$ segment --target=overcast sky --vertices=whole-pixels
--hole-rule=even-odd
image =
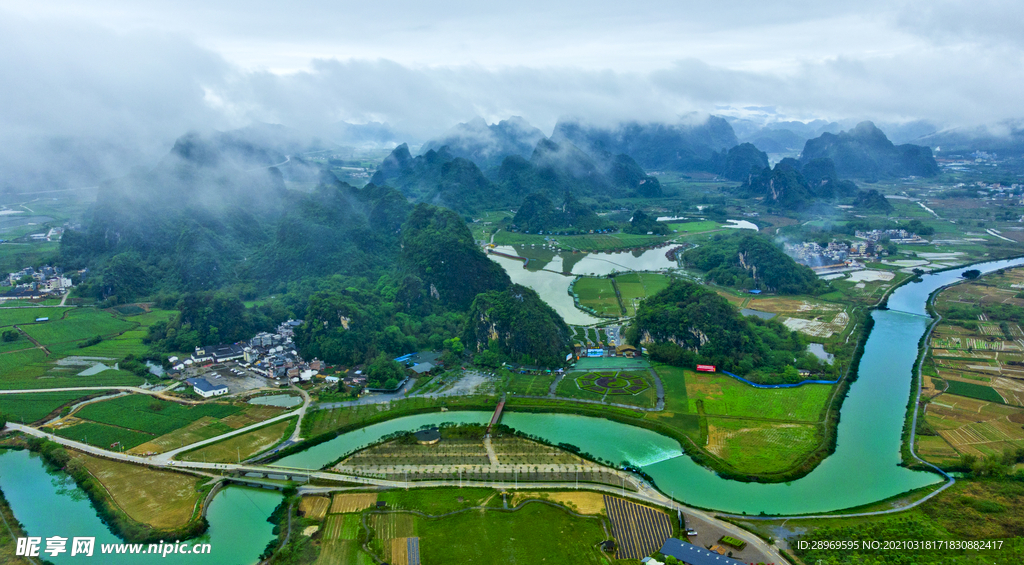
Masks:
[[[675,0],[638,3],[599,0],[494,2],[415,2],[159,0],[0,0],[0,142],[17,144],[37,136],[120,136],[159,145],[191,128],[231,128],[257,120],[310,129],[341,120],[385,122],[422,139],[478,115],[492,121],[519,114],[548,133],[559,116],[572,115],[596,121],[631,119],[673,120],[693,112],[787,119],[869,119],[894,122],[925,119],[947,126],[990,124],[1023,116],[1020,102],[1024,88],[1024,1],[936,0],[825,2],[818,0],[700,2]]]

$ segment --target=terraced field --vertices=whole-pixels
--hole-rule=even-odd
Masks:
[[[1024,409],[966,397],[947,394],[941,394],[932,398],[925,408],[923,419],[936,435],[920,435],[917,439],[918,450],[925,459],[935,462],[948,462],[958,459],[962,454],[982,457],[1024,447]]]

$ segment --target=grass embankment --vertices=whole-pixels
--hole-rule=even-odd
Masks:
[[[208,524],[198,503],[206,493],[206,489],[198,486],[202,481],[187,475],[94,458],[70,451],[53,442],[33,438],[28,440],[29,448],[41,454],[46,462],[68,473],[89,497],[99,516],[115,534],[129,542],[144,543],[175,539],[188,539],[199,535],[207,529]],[[140,520],[152,520],[153,524]],[[182,520],[187,512],[189,518]]]

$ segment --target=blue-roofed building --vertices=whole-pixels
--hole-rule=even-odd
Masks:
[[[203,378],[191,378],[186,380],[186,383],[193,386],[194,391],[201,396],[205,398],[227,394],[228,390],[228,387],[222,384],[214,385],[205,379]]]
[[[703,548],[680,540],[675,538],[670,538],[665,541],[660,551],[664,555],[671,556],[689,565],[747,565],[742,561],[721,555]]]

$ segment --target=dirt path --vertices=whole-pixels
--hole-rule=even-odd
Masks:
[[[26,332],[19,326],[15,325],[14,328],[20,332],[31,342],[38,348],[43,350],[47,357],[51,355],[50,351]]]

